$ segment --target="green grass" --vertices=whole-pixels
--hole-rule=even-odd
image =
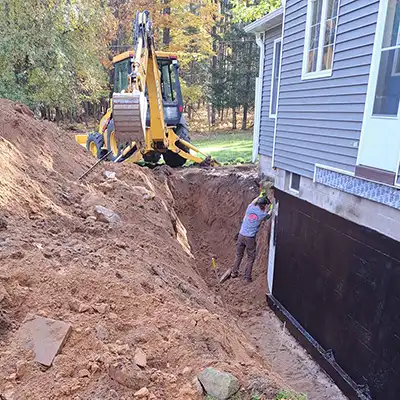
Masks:
[[[252,132],[237,132],[233,133],[222,133],[210,135],[199,136],[194,136],[192,142],[193,144],[206,154],[211,156],[222,164],[239,164],[251,162],[252,154]]]
[[[307,400],[308,398],[306,394],[291,392],[293,391],[282,390],[278,392],[275,398],[275,400]]]

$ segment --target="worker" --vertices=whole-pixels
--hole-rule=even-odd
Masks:
[[[236,255],[234,265],[231,274],[231,278],[235,278],[239,276],[239,268],[244,254],[245,248],[247,253],[247,265],[246,265],[244,278],[246,282],[252,282],[252,272],[253,266],[256,256],[256,236],[262,222],[263,221],[271,217],[273,209],[273,205],[264,191],[261,195],[251,202],[247,208],[236,243]]]

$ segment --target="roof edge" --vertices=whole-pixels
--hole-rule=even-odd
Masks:
[[[282,24],[283,16],[283,7],[281,7],[255,21],[244,27],[245,33],[262,33]]]

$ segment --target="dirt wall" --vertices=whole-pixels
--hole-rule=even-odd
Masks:
[[[181,195],[171,192],[169,183],[172,173],[167,167],[152,171],[133,165],[103,165],[79,184],[77,177],[95,161],[74,140],[70,134],[57,129],[54,125],[35,120],[23,106],[0,100],[0,164],[3,178],[0,182],[0,215],[6,222],[6,228],[0,230],[0,294],[0,306],[10,323],[0,334],[0,392],[6,399],[129,399],[134,391],[145,385],[156,399],[186,400],[200,398],[192,386],[193,376],[206,366],[216,366],[235,374],[246,387],[253,379],[260,379],[267,385],[271,399],[280,384],[276,377],[269,374],[269,367],[259,356],[218,295],[209,289],[211,278],[200,270],[218,249],[209,235],[205,244],[198,244],[191,228],[177,214],[183,202]],[[18,340],[19,328],[31,313],[71,323],[72,333],[51,367],[46,369],[34,362],[32,352],[22,348]],[[225,250],[216,256],[221,267],[231,262],[234,229],[239,223],[241,212],[247,201],[234,193],[227,207],[223,195],[217,203],[223,210],[224,217],[211,224],[212,215],[207,216],[207,207],[217,210],[211,199],[191,211],[203,214],[207,222],[197,228],[205,233],[210,223],[219,235],[219,243]],[[120,215],[121,223],[109,224],[96,220],[93,209],[97,206],[106,207]],[[139,347],[147,354],[147,365],[138,376],[132,370],[134,354]],[[105,170],[115,171],[116,179],[108,179],[104,175]],[[193,185],[198,188],[197,179],[208,179],[201,174],[193,177]],[[188,208],[197,206],[186,197]],[[210,185],[218,191],[211,176]],[[229,184],[220,193],[228,193]]]

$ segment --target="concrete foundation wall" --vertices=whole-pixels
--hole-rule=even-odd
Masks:
[[[290,173],[281,169],[273,169],[271,166],[271,157],[260,155],[260,174],[272,178],[277,188],[312,204],[360,225],[367,227],[398,241],[400,241],[400,211],[394,208],[341,191],[318,183],[314,183],[312,179],[302,176],[300,182],[300,187],[299,194],[289,189],[289,185]]]

